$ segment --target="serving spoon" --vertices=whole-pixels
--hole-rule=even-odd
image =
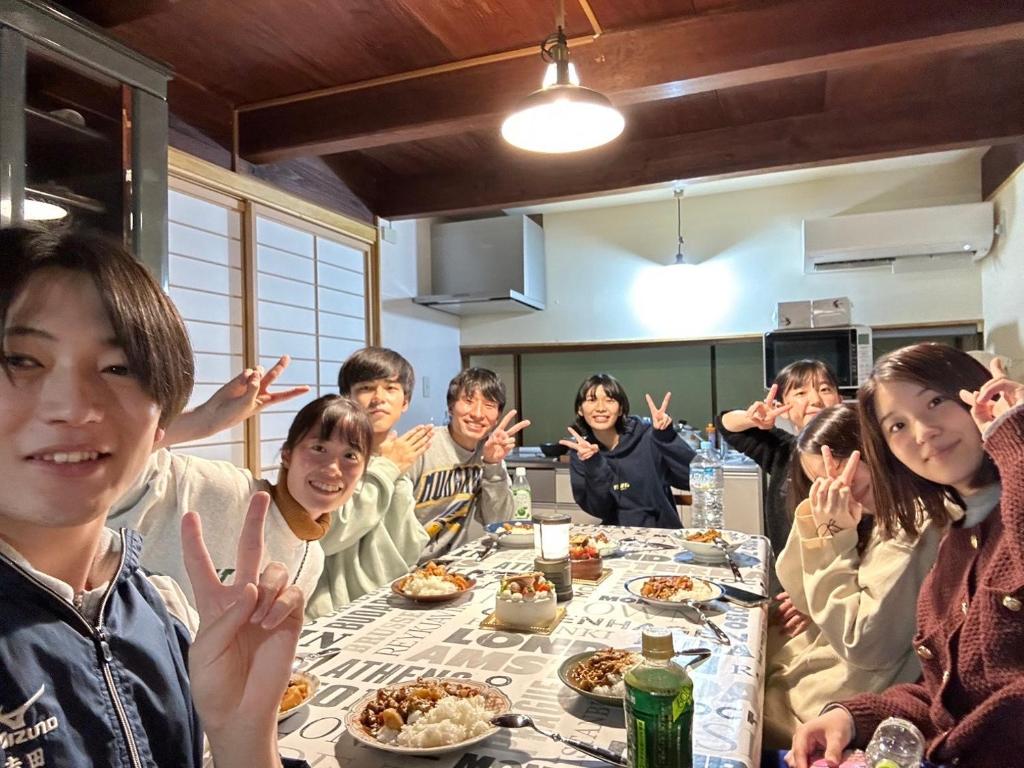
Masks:
[[[514,728],[529,727],[541,734],[557,742],[565,744],[585,754],[589,755],[612,765],[626,767],[627,763],[623,755],[603,748],[557,734],[545,731],[538,727],[528,715],[514,713],[506,713],[492,718],[491,723],[499,727]]]

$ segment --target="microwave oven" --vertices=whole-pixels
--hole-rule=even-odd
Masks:
[[[776,330],[765,333],[763,339],[763,352],[765,388],[769,388],[780,371],[789,364],[804,359],[820,360],[828,364],[836,374],[840,389],[853,390],[866,380],[873,366],[872,331],[869,326],[837,327]]]

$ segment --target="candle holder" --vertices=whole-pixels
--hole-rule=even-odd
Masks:
[[[560,603],[573,599],[573,590],[569,552],[569,545],[571,518],[567,513],[556,510],[534,510],[533,523],[535,546],[535,568],[542,573],[555,586],[556,598]]]

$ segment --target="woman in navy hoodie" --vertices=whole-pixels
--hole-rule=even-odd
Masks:
[[[620,382],[608,374],[600,373],[589,377],[581,385],[575,398],[576,428],[568,428],[574,439],[559,441],[575,452],[571,460],[571,480],[575,502],[588,513],[611,525],[682,528],[670,487],[689,489],[689,464],[695,453],[676,433],[667,409],[671,393],[666,394],[660,406],[656,406],[650,395],[645,396],[652,416],[650,425],[629,413],[629,400]]]

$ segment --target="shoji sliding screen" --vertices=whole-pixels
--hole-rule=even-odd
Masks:
[[[368,343],[367,308],[367,250],[337,234],[278,214],[258,211],[255,217],[255,277],[253,294],[255,298],[255,354],[265,367],[269,367],[283,354],[289,354],[293,361],[282,383],[310,385],[312,391],[307,395],[267,410],[259,418],[259,467],[266,474],[278,466],[279,450],[293,417],[304,404],[321,395],[337,392],[338,371],[345,357]]]
[[[244,368],[244,311],[243,288],[242,205],[237,200],[179,182],[169,191],[169,257],[168,292],[186,322],[195,357],[196,384],[189,408],[203,403],[222,385]],[[229,431],[175,448],[204,457],[229,461],[242,466],[246,463],[245,426],[239,425]]]

